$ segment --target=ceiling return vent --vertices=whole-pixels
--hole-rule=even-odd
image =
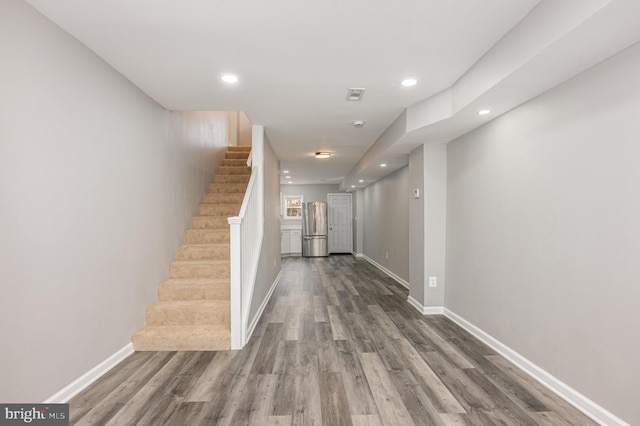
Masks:
[[[364,95],[365,88],[349,88],[348,91],[347,101],[359,101],[361,100],[363,95]]]

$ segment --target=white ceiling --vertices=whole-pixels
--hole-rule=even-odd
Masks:
[[[481,124],[466,120],[451,120],[520,68],[610,2],[602,0],[366,0],[228,0],[27,0],[31,5],[86,45],[164,107],[171,110],[243,110],[254,124],[263,124],[284,170],[290,169],[293,183],[342,183],[343,188],[363,177],[371,182],[385,173],[371,169],[386,154],[396,168],[406,164],[406,152],[421,141],[419,135],[429,135],[430,120],[424,116],[434,95],[457,85],[471,97],[463,102],[453,94],[443,118],[451,128],[435,142],[448,142],[447,138]],[[507,45],[510,38],[528,47],[548,25],[553,30],[557,14],[564,17],[557,37],[532,50],[517,64],[505,64],[504,58],[519,56],[522,49]],[[379,137],[405,111],[415,129],[406,128],[390,145]],[[367,89],[361,102],[346,102],[348,87],[363,87]],[[497,81],[488,81],[488,73],[474,72],[484,61],[494,77],[498,68],[505,70]],[[241,82],[230,87],[218,79],[224,72],[236,73]],[[532,38],[519,38],[516,30],[528,20],[532,21]],[[416,77],[420,83],[412,88],[401,87],[398,82],[407,77]],[[330,160],[314,160],[311,153],[322,150],[334,153]],[[512,102],[504,102],[502,113],[523,100],[516,96]],[[353,120],[364,120],[367,124],[359,130],[352,127]],[[480,87],[479,80],[489,83],[474,94],[468,87]],[[635,32],[616,47],[633,41]],[[503,56],[493,60],[489,54],[496,51]]]

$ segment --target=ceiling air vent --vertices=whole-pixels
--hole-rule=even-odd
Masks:
[[[365,90],[365,88],[350,88],[348,89],[348,93],[347,100],[350,101],[359,101],[361,100]]]

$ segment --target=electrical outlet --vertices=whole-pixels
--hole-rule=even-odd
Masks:
[[[429,287],[433,288],[436,287],[437,287],[437,277],[435,276],[429,276]]]

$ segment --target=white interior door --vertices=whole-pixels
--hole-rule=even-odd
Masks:
[[[352,253],[352,201],[351,194],[341,194],[328,194],[327,197],[329,226],[328,245],[330,253]]]

